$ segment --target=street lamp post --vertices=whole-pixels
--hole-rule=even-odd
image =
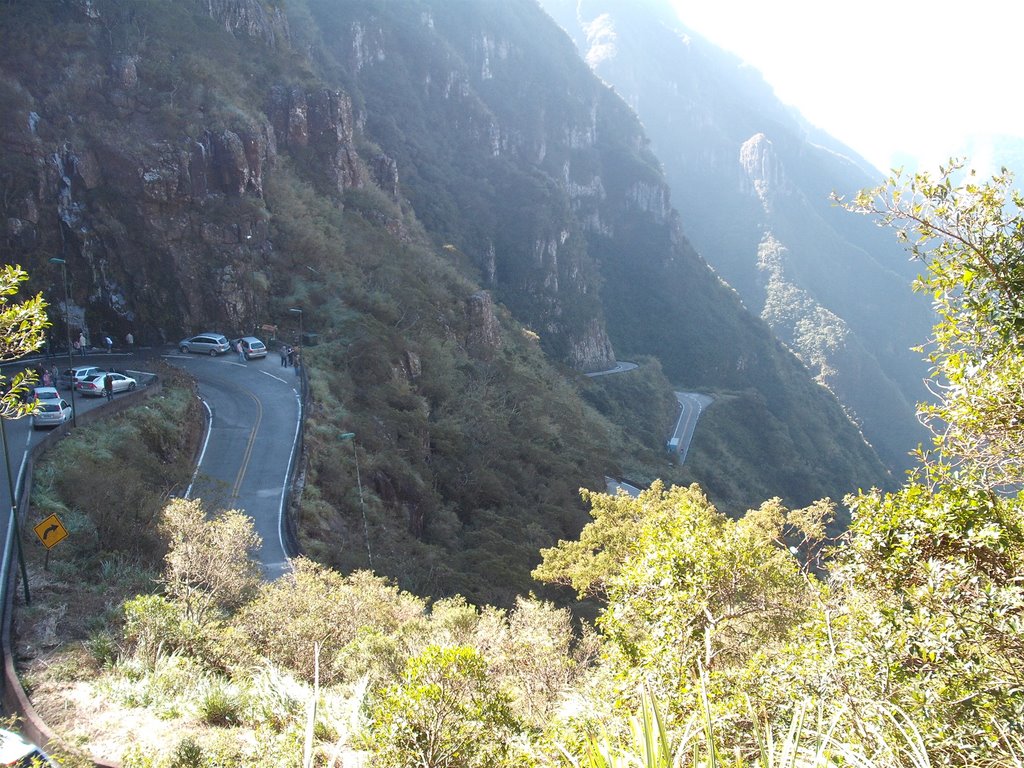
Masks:
[[[71,330],[69,319],[69,296],[68,285],[66,275],[66,263],[63,258],[55,257],[50,257],[49,263],[60,264],[61,268],[63,288],[64,292],[64,318],[65,320],[69,362],[69,368],[73,368],[74,364],[72,352]],[[77,420],[74,385],[74,377],[72,373],[70,385],[71,387],[71,401],[73,422],[73,426],[77,428]],[[56,380],[53,386],[57,386]]]
[[[298,346],[302,347],[303,341],[303,310],[300,308],[293,307],[288,310],[291,313],[298,315],[299,333]]]
[[[369,565],[372,570],[372,556],[370,548],[367,519],[363,494],[358,458],[356,450],[355,439],[356,436],[354,432],[347,432],[339,434],[339,439],[343,441],[347,440],[351,440],[354,460],[356,469],[357,481],[364,531],[364,536],[367,552]]]

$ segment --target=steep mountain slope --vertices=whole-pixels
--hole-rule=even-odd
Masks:
[[[636,117],[617,95],[592,77],[568,41],[532,3],[338,3],[310,1],[309,6],[343,73],[365,104],[367,129],[404,169],[403,186],[427,227],[456,245],[477,267],[481,280],[523,320],[539,331],[548,352],[578,366],[599,361],[578,351],[605,348],[597,330],[603,327],[618,352],[657,356],[667,376],[684,387],[758,392],[735,411],[765,472],[730,501],[747,504],[763,488],[802,501],[826,489],[815,479],[830,475],[855,484],[865,471],[883,481],[842,416],[827,416],[836,405],[827,392],[809,383],[804,369],[772,340],[766,328],[744,312],[734,293],[719,282],[681,234],[667,186]],[[443,209],[443,225],[431,214]]]
[[[613,362],[614,351],[654,356],[674,383],[719,392],[718,415],[731,439],[702,477],[737,512],[771,494],[797,504],[888,480],[883,468],[836,401],[713,274],[681,235],[664,178],[635,116],[579,59],[571,42],[533,2],[294,0],[278,9],[254,0],[154,3],[147,0],[88,0],[45,5],[26,0],[0,6],[1,182],[7,256],[32,271],[35,287],[59,305],[63,294],[51,255],[67,260],[73,329],[159,343],[210,326],[233,333],[274,325],[289,339],[297,335],[295,307],[321,342],[304,350],[314,401],[306,433],[304,485],[297,521],[303,547],[322,561],[347,569],[369,565],[417,591],[505,603],[532,586],[528,575],[540,548],[576,534],[585,517],[576,491],[626,467],[640,479],[693,477],[667,466],[660,446],[637,442],[666,402],[630,402],[575,373]],[[653,362],[635,393],[665,384]],[[611,423],[606,414],[639,413],[643,428]],[[358,443],[338,440],[351,430]]]
[[[756,72],[680,26],[668,4],[659,0],[543,0],[542,4],[573,36],[591,66],[636,109],[663,164],[683,220],[683,230],[700,252],[740,294],[743,299],[844,403],[880,454],[894,471],[908,465],[907,452],[926,436],[914,416],[914,404],[927,396],[921,382],[927,372],[911,348],[927,339],[930,323],[927,303],[908,289],[916,270],[899,247],[867,222],[831,206],[830,192],[847,195],[877,183],[882,176],[850,150],[805,124],[796,113],[782,105]]]

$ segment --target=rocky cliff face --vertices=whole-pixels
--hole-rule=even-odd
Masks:
[[[317,159],[316,166],[327,188],[337,194],[348,188],[356,188],[365,183],[363,166],[355,149],[355,128],[351,98],[343,92],[323,89],[311,93],[296,87],[276,86],[270,92],[265,109],[280,145],[290,149],[311,150]],[[397,193],[393,184],[390,191],[393,196]]]
[[[318,20],[332,30],[338,58],[346,62],[364,101],[366,126],[396,161],[411,203],[430,226],[430,211],[443,205],[455,215],[460,234],[455,244],[477,264],[484,284],[525,322],[540,331],[543,345],[571,366],[589,371],[615,363],[597,293],[597,268],[581,244],[580,229],[605,227],[601,208],[629,205],[667,210],[667,198],[656,185],[637,185],[610,201],[599,174],[581,159],[594,156],[602,89],[589,82],[568,111],[561,105],[530,104],[527,92],[505,92],[532,53],[488,18],[491,13],[444,6],[432,7],[410,25],[376,9],[347,5]],[[435,128],[425,133],[395,130],[401,116],[413,110]],[[407,80],[405,88],[394,88],[395,80]]]
[[[139,140],[124,144],[120,136],[108,141],[85,135],[80,122],[57,126],[61,116],[42,104],[31,83],[18,83],[25,99],[19,124],[7,137],[8,146],[21,145],[38,169],[38,179],[15,206],[34,213],[10,216],[9,236],[13,244],[34,243],[83,258],[70,259],[75,310],[87,335],[102,330],[122,335],[131,326],[138,335],[166,339],[212,324],[248,329],[265,313],[266,262],[273,257],[262,203],[266,175],[282,152],[301,161],[320,192],[338,197],[371,183],[401,205],[400,169],[417,164],[407,144],[361,158],[356,148],[362,120],[369,120],[374,134],[381,112],[373,104],[395,93],[390,66],[407,64],[408,48],[377,15],[339,14],[337,45],[369,104],[359,115],[350,94],[336,88],[311,88],[283,82],[269,86],[258,109],[211,115],[199,101],[184,133],[170,137],[151,130],[149,116],[160,98],[153,85],[154,52],[139,42],[128,52],[95,46],[91,68],[104,71],[106,98],[99,104]],[[473,235],[459,244],[483,270],[484,284],[542,334],[543,344],[567,363],[584,371],[610,366],[615,359],[600,306],[596,268],[580,241],[580,229],[610,234],[616,207],[647,211],[663,221],[670,213],[664,184],[636,179],[609,192],[600,173],[592,166],[603,94],[595,82],[568,115],[554,104],[526,122],[482,99],[478,89],[487,82],[509,81],[527,52],[498,30],[476,28],[461,59],[452,46],[445,55],[418,68],[417,98],[436,123],[430,139],[448,136],[463,144],[459,152],[494,165],[512,187],[492,186],[479,202],[493,209]],[[283,11],[254,0],[205,0],[196,7],[247,50],[288,51],[293,40]],[[142,226],[132,230],[131,243],[115,240],[108,216],[91,198],[115,194]],[[100,3],[80,6],[86,32],[96,37],[132,24],[114,8]],[[450,13],[428,13],[420,19],[420,31],[441,40],[438,29],[457,21]],[[532,209],[522,204],[522,195],[538,192],[551,199]],[[411,186],[413,206],[431,209],[420,197],[434,192]],[[467,169],[484,183],[492,169]],[[383,222],[395,233],[403,232],[400,219]]]
[[[275,49],[288,47],[290,39],[289,27],[284,13],[281,7],[273,6],[269,7],[260,0],[204,0],[209,16],[219,22],[226,31],[234,35],[260,41],[269,48]]]
[[[793,193],[782,164],[774,149],[770,140],[762,133],[757,133],[739,147],[739,163],[744,175],[740,187],[741,192],[750,193],[758,199],[765,213],[770,215],[775,207],[775,198]]]
[[[467,356],[452,367],[507,366],[520,359],[523,333],[509,333],[509,316],[535,335],[548,359],[583,372],[609,367],[619,351],[657,357],[677,385],[759,393],[743,423],[753,434],[741,442],[792,455],[774,493],[801,500],[876,480],[883,472],[838,407],[775,342],[697,255],[684,237],[664,176],[636,116],[618,94],[594,77],[563,32],[530,0],[496,4],[459,0],[414,3],[289,1],[283,12],[256,0],[197,0],[127,9],[112,0],[87,3],[7,6],[0,12],[47,34],[7,36],[0,80],[0,184],[5,238],[12,260],[24,262],[47,297],[58,294],[50,254],[67,259],[74,329],[155,343],[214,326],[232,334],[288,320],[286,300],[307,302],[361,329],[345,352],[361,361],[349,374],[362,391],[396,387],[386,404],[401,413],[372,422],[391,443],[413,440],[400,456],[424,462],[402,480],[392,471],[379,488],[393,488],[419,531],[445,502],[417,503],[439,452],[430,448],[432,410],[417,391],[446,391],[425,349]],[[817,451],[788,420],[798,404],[814,403],[806,431],[824,417],[839,449]],[[734,166],[730,184],[772,182],[771,165],[757,161],[750,176]],[[471,496],[479,505],[499,504],[501,480]],[[436,335],[413,345],[403,335]],[[405,307],[410,294],[430,305]],[[750,157],[767,157],[752,144]]]
[[[7,240],[14,249],[30,243],[65,257],[71,269],[73,300],[87,337],[103,331],[121,336],[130,329],[145,337],[173,335],[221,318],[237,329],[249,326],[259,298],[248,291],[241,276],[248,270],[247,261],[266,241],[266,228],[257,217],[220,219],[209,216],[209,207],[227,200],[259,199],[263,196],[264,175],[276,158],[275,138],[268,122],[255,121],[229,129],[209,127],[177,140],[155,138],[132,147],[123,146],[116,136],[89,140],[75,132],[61,132],[48,117],[39,114],[14,140],[26,149],[25,159],[34,167],[34,180],[12,207],[29,213],[27,218],[8,216],[8,231],[17,238]],[[136,224],[130,231],[116,222],[127,217]]]
[[[491,296],[486,292],[479,292],[466,299],[465,308],[468,328],[465,340],[465,344],[471,356],[484,359],[489,359],[501,348],[501,329],[494,312],[494,305]]]
[[[133,24],[114,5],[77,4],[80,32],[96,43],[61,70],[56,82],[38,72],[4,68],[12,109],[2,128],[2,145],[7,156],[6,237],[11,260],[33,265],[33,254],[60,254],[68,264],[72,324],[90,337],[107,332],[120,339],[129,330],[144,341],[172,340],[210,326],[249,331],[266,316],[268,270],[274,254],[265,207],[265,183],[281,152],[305,157],[317,188],[339,197],[347,190],[378,181],[396,202],[399,196],[397,164],[381,152],[365,164],[356,151],[356,127],[351,98],[341,90],[272,84],[249,110],[212,111],[196,90],[177,111],[188,124],[177,134],[154,117],[154,110],[169,112],[166,95],[154,86],[154,68],[161,53],[136,42],[132,54],[105,45]],[[206,0],[197,7],[236,39],[240,49],[287,50],[290,32],[283,13],[256,0]],[[94,72],[103,86],[99,95],[80,89],[78,83]],[[68,93],[59,105],[45,95],[53,87]],[[105,119],[118,122],[116,131],[102,128]],[[185,83],[171,81],[168,85],[179,91]]]
[[[910,348],[927,338],[930,320],[926,303],[914,300],[909,287],[914,274],[899,246],[868,223],[831,206],[830,192],[848,195],[881,179],[851,152],[811,129],[779,102],[757,73],[682,27],[668,3],[619,0],[543,0],[542,5],[572,34],[587,62],[637,110],[665,167],[687,234],[699,251],[738,292],[749,309],[761,315],[821,381],[835,392],[894,470],[909,465],[908,454],[924,435],[914,415],[913,401],[927,397],[921,382],[926,372]],[[762,257],[765,250],[786,254],[766,270]]]
[[[768,434],[761,419],[785,424],[805,405],[839,413],[829,430],[854,448],[866,465],[875,462],[855,427],[847,421],[830,393],[807,382],[807,371],[772,340],[765,327],[750,319],[735,295],[712,273],[686,240],[659,162],[651,152],[641,122],[618,94],[593,77],[566,37],[531,3],[487,4],[450,0],[417,5],[417,14],[402,5],[340,4],[321,9],[311,6],[336,61],[344,62],[366,131],[397,162],[405,194],[432,236],[470,258],[485,288],[539,336],[543,348],[554,358],[586,371],[607,367],[622,350],[659,357],[665,370],[680,386],[725,388],[766,393],[756,407],[766,413],[745,415],[750,441],[778,455],[793,452],[793,468],[774,475],[794,490],[836,459],[808,449],[815,440],[794,439],[804,428],[792,428],[787,436]],[[721,183],[744,189],[753,211],[796,193],[780,182],[790,176],[775,138],[751,132],[741,161],[740,144],[723,151],[716,143],[705,148],[722,166]]]

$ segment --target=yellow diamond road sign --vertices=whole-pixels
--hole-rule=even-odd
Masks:
[[[49,549],[67,537],[68,533],[66,529],[58,518],[56,514],[52,514],[34,527],[35,533],[45,547]]]

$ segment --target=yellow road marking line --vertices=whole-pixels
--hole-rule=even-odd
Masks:
[[[262,406],[259,400],[253,393],[246,391],[246,392],[256,404],[257,410],[256,420],[251,431],[235,483],[233,487],[231,497],[238,498],[240,487],[243,481],[252,453],[258,429],[262,419]]]

